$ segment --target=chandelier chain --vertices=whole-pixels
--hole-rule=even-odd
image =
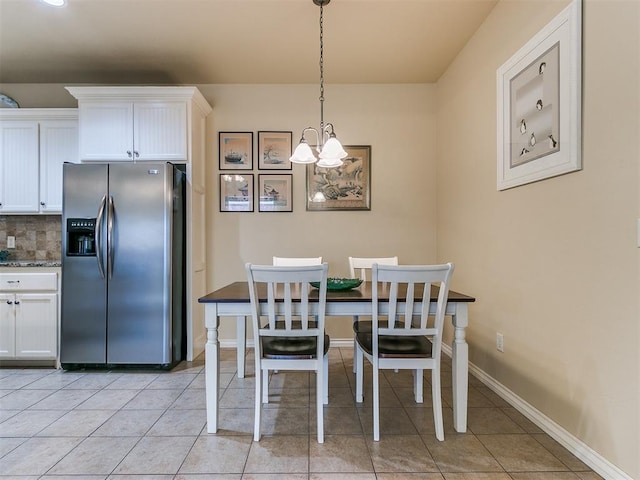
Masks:
[[[319,61],[320,71],[320,95],[319,99],[320,103],[320,131],[322,132],[324,128],[323,112],[324,94],[324,70],[323,47],[323,3],[320,3],[320,18],[319,22],[320,30],[320,57]]]

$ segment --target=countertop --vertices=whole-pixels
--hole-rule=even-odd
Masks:
[[[6,261],[0,261],[0,267],[61,267],[61,260],[8,260]]]

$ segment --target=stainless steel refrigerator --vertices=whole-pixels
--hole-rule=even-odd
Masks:
[[[186,250],[185,237],[185,175],[183,167],[165,163],[112,163],[108,164],[64,164],[63,171],[61,325],[61,364],[65,369],[87,366],[157,366],[170,368],[184,357],[186,309],[184,275]]]

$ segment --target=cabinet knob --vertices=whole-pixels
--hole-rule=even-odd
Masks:
[[[134,151],[134,154],[137,159],[139,157],[139,153],[138,151]]]
[[[132,156],[132,154],[131,150],[127,150],[127,152],[126,152],[129,158],[133,157]]]
[[[9,305],[12,305],[13,303],[13,302],[9,300],[8,299],[6,303]]]
[[[16,300],[15,303],[15,305],[19,305],[20,303],[20,302]]]
[[[44,207],[45,206],[45,202],[40,202],[40,205]]]

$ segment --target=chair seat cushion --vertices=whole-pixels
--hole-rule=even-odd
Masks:
[[[275,359],[312,359],[316,357],[316,337],[273,337],[265,336],[260,338],[264,358]],[[330,337],[324,334],[324,354],[328,353],[330,342]]]
[[[368,320],[362,321],[363,320],[358,320],[353,322],[353,329],[354,333],[372,333],[372,321]],[[387,328],[387,321],[380,321],[378,325],[382,328]]]
[[[421,336],[394,336],[382,335],[378,337],[378,353],[381,358],[422,358],[431,356],[432,348],[432,344],[427,337]],[[372,345],[373,337],[372,333],[365,333],[361,332],[356,335],[356,340],[363,350],[370,355],[374,354]]]

